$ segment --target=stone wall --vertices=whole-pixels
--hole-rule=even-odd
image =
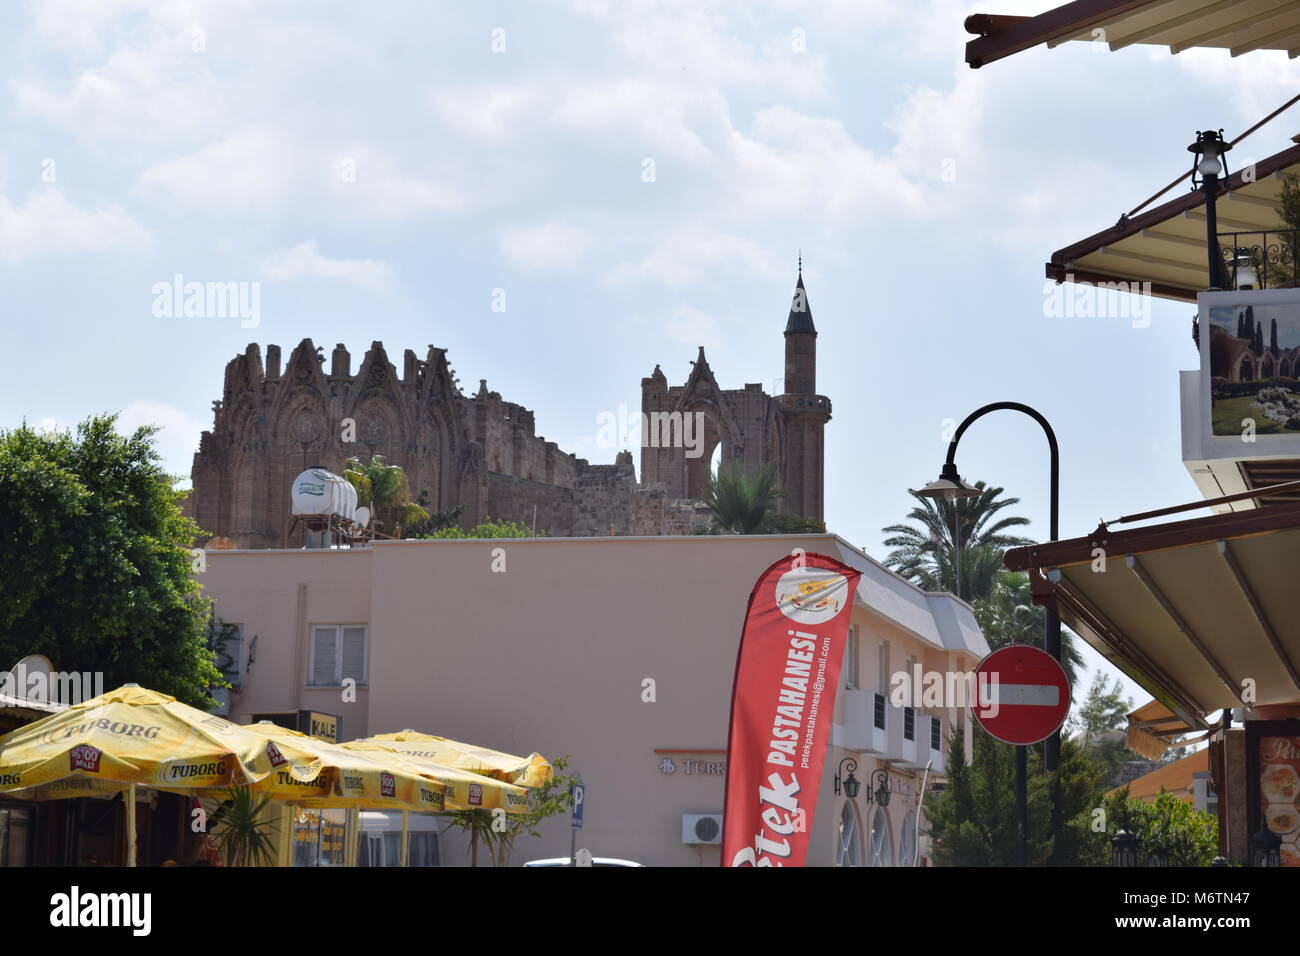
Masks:
[[[574,535],[574,518],[577,495],[574,489],[539,482],[513,476],[489,472],[487,479],[487,517],[497,520],[512,520],[540,530],[548,537],[565,537]]]

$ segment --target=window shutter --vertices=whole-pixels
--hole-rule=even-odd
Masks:
[[[338,642],[337,627],[318,627],[313,629],[313,647],[311,685],[329,685],[336,684],[335,669],[338,653]]]
[[[365,638],[367,630],[363,627],[343,627],[341,678],[353,678],[359,684],[364,684],[366,676],[366,645]]]

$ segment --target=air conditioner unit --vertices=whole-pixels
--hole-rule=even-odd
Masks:
[[[722,816],[719,812],[710,814],[682,814],[682,843],[694,845],[716,845],[721,843]]]

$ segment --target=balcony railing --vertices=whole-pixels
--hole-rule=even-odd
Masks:
[[[1257,276],[1256,288],[1263,289],[1281,287],[1295,282],[1297,251],[1300,247],[1300,230],[1270,230],[1249,232],[1225,232],[1217,234],[1220,251],[1234,288],[1238,286],[1239,258],[1248,256]]]

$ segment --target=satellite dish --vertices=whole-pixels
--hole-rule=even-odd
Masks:
[[[363,506],[357,508],[354,514],[354,522],[359,526],[363,528],[368,527],[371,516],[370,508]]]

